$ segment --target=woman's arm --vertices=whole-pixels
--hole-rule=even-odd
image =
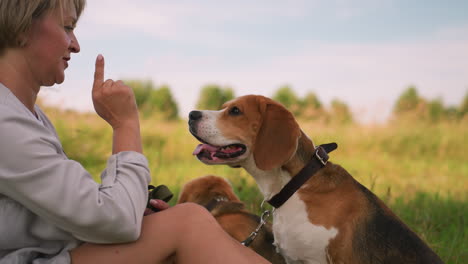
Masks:
[[[92,96],[95,109],[99,116],[111,125],[113,129],[113,155],[122,151],[134,151],[142,153],[140,130],[138,111],[133,91],[130,87],[126,86],[122,81],[114,81],[110,79],[104,81],[104,58],[99,54],[96,60]]]
[[[139,235],[141,223],[147,199],[147,186],[150,180],[147,160],[142,154],[135,152],[121,152],[110,157],[106,168],[102,175],[102,184],[96,183],[85,169],[77,162],[66,158],[61,152],[61,146],[56,137],[47,129],[38,122],[32,118],[18,114],[0,104],[0,193],[4,194],[17,201],[33,212],[61,228],[71,233],[80,240],[98,243],[121,242],[135,240]]]
[[[114,137],[114,149],[116,153],[109,158],[107,167],[102,174],[102,184],[96,183],[85,169],[77,162],[66,158],[62,151],[62,146],[53,132],[35,119],[13,95],[0,96],[0,192],[19,202],[33,212],[61,228],[73,234],[81,240],[98,243],[122,242],[134,240],[138,237],[144,210],[147,200],[147,186],[150,180],[147,160],[141,153],[141,146],[139,131],[136,126],[121,126],[119,132]],[[134,129],[127,132],[128,127]]]

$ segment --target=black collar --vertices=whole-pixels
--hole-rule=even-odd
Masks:
[[[207,210],[211,212],[213,209],[217,207],[220,202],[227,202],[230,200],[227,197],[223,196],[217,196],[211,200],[205,205],[204,206]]]
[[[276,208],[278,208],[284,204],[298,189],[320,169],[326,165],[329,158],[328,153],[336,149],[338,144],[334,143],[329,143],[318,146],[315,150],[315,154],[306,166],[295,176],[282,188],[280,192],[273,196],[268,202],[271,205]]]

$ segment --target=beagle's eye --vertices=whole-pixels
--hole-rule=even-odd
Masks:
[[[233,107],[229,110],[229,114],[233,116],[236,116],[242,114],[242,113],[238,107],[235,106]]]

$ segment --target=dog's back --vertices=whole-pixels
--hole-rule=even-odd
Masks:
[[[385,205],[382,201],[366,188],[360,184],[356,182],[369,202],[369,213],[363,221],[357,225],[353,240],[353,250],[360,253],[358,256],[359,262],[364,264],[383,263],[393,264],[394,263],[402,263],[415,264],[432,263],[437,264],[443,262],[430,248]]]
[[[382,264],[407,263],[412,264],[435,263],[443,263],[441,259],[401,220],[374,194],[356,180],[341,166],[329,162],[326,166],[314,176],[315,182],[311,182],[297,192],[306,200],[306,207],[314,213],[312,222],[322,221],[322,225],[334,227],[341,231],[334,238],[330,239],[327,249],[328,257],[337,263]],[[325,194],[326,199],[322,198]]]

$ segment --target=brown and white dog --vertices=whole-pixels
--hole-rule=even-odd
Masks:
[[[276,246],[289,263],[299,263],[303,264],[316,263],[443,263],[437,255],[386,206],[380,199],[358,182],[341,166],[328,162],[296,191],[284,204],[273,212],[273,230]],[[224,164],[234,167],[243,167],[253,176],[266,201],[270,199],[276,194],[300,171],[306,166],[315,154],[316,148],[313,142],[300,128],[292,114],[280,104],[264,96],[247,95],[225,103],[220,111],[192,111],[189,115],[189,130],[202,143],[193,152],[204,164]]]
[[[260,217],[251,213],[245,208],[245,204],[236,196],[229,182],[225,179],[218,176],[208,175],[191,180],[184,184],[177,203],[193,202],[201,205],[208,209],[225,231],[235,239],[240,242],[244,242],[258,226],[260,222]],[[286,263],[283,257],[277,253],[273,244],[274,240],[271,228],[271,224],[266,224],[258,233],[258,234],[249,246],[253,250],[274,264],[282,264]]]

